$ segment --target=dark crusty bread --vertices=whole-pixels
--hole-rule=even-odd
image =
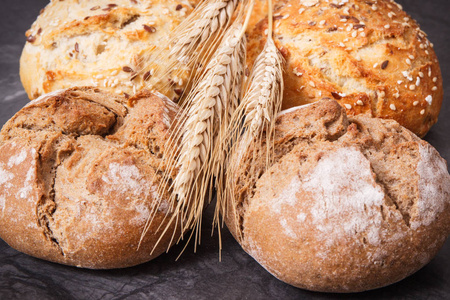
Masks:
[[[0,135],[0,237],[15,249],[36,257],[60,263],[88,268],[123,268],[148,261],[165,251],[169,246],[174,228],[170,229],[151,255],[152,250],[171,214],[166,190],[162,195],[157,192],[159,180],[165,169],[162,157],[165,142],[168,137],[170,124],[177,114],[177,106],[164,96],[144,91],[129,100],[96,88],[85,87],[58,91],[29,103],[4,125]],[[152,225],[138,249],[138,244],[150,211],[155,207],[159,207]],[[180,235],[177,231],[174,240]],[[162,223],[162,230],[157,230]]]
[[[275,156],[272,166],[266,166],[266,145],[257,143],[250,146],[242,156],[240,172],[234,176],[236,202],[229,205],[226,221],[232,233],[246,251],[277,278],[295,286],[315,291],[336,292],[357,292],[381,287],[398,281],[413,273],[428,263],[441,247],[450,232],[450,178],[446,163],[433,147],[394,121],[378,119],[361,116],[347,118],[344,109],[333,100],[325,100],[306,106],[286,111],[277,118],[274,150]],[[254,151],[258,152],[259,161],[248,163],[254,156]]]
[[[433,46],[416,22],[394,1],[386,0],[371,1],[359,0],[339,1],[309,0],[301,1],[280,0],[274,1],[276,8],[274,26],[274,38],[279,49],[286,59],[285,86],[283,109],[313,102],[322,97],[330,97],[335,99],[345,108],[348,115],[365,114],[370,116],[396,120],[403,126],[423,137],[437,120],[443,98],[443,91],[441,71]],[[264,6],[266,1],[256,1],[257,7],[253,23],[259,18],[260,22],[250,30],[248,48],[249,68],[264,46],[267,27],[266,13],[258,6]]]

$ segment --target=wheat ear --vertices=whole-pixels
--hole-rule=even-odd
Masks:
[[[241,103],[234,113],[229,128],[227,129],[228,135],[226,139],[228,144],[234,143],[229,154],[227,163],[227,175],[225,185],[220,193],[219,190],[215,215],[215,220],[219,220],[219,215],[225,216],[227,207],[236,208],[237,199],[234,198],[235,188],[235,180],[241,165],[241,157],[246,151],[252,142],[261,146],[265,143],[266,149],[266,167],[270,166],[273,157],[275,125],[276,117],[281,109],[284,85],[283,78],[283,69],[284,59],[275,44],[272,37],[273,19],[272,1],[269,1],[269,24],[267,41],[263,50],[256,59],[252,70],[249,79],[248,87]],[[251,159],[253,160],[247,163],[252,164],[260,159],[255,150]],[[238,224],[238,214],[234,210],[235,223]],[[233,201],[229,204],[227,201]]]
[[[169,165],[169,171],[165,174],[171,174],[170,170],[178,170],[171,186],[169,183],[170,177],[165,175],[160,185],[160,190],[166,189],[169,185],[174,190],[169,200],[175,208],[169,224],[175,223],[180,226],[181,232],[194,228],[196,241],[200,239],[200,232],[201,218],[205,203],[211,199],[212,174],[212,155],[221,123],[225,116],[237,106],[236,96],[240,88],[245,60],[246,39],[244,34],[245,29],[238,19],[228,29],[222,41],[211,60],[207,65],[201,81],[196,85],[186,99],[186,104],[182,113],[179,117],[179,121],[166,151],[167,155],[166,160]],[[161,236],[165,234],[169,227],[168,225]],[[176,149],[177,145],[181,145],[181,149]],[[148,223],[144,232],[148,231]]]
[[[223,37],[224,33],[231,23],[234,14],[241,1],[235,0],[212,0],[210,1],[204,1],[194,9],[190,15],[172,31],[169,37],[160,51],[147,60],[143,60],[138,67],[139,70],[138,74],[143,73],[147,70],[151,69],[152,76],[148,77],[147,88],[158,86],[165,91],[168,90],[173,81],[167,79],[182,77],[184,73],[190,73],[188,81],[190,86],[197,85],[200,75],[198,74],[201,67],[206,65],[210,57]],[[166,61],[164,65],[154,64],[155,61]]]

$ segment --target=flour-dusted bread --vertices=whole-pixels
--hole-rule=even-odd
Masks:
[[[60,263],[88,268],[122,268],[149,261],[169,248],[174,228],[170,229],[155,249],[153,249],[172,213],[168,201],[168,190],[158,192],[159,179],[166,170],[162,155],[169,132],[169,127],[178,110],[176,105],[164,96],[144,91],[130,99],[93,88],[74,88],[49,94],[29,103],[5,124],[0,134],[0,237],[15,249],[36,257]],[[138,248],[139,241],[148,217],[153,209],[157,209],[152,225]],[[180,236],[178,231],[174,236],[174,242]]]
[[[439,64],[431,43],[415,21],[403,11],[401,6],[392,1],[386,0],[369,1],[361,0],[342,1],[338,0],[303,0],[299,1],[279,0],[274,2],[276,8],[274,38],[287,62],[285,73],[285,88],[283,109],[312,102],[323,97],[335,98],[346,110],[348,115],[365,114],[370,116],[396,120],[402,125],[420,136],[424,136],[437,120],[443,98],[442,78]],[[262,11],[259,15],[255,13],[253,23],[258,19],[262,20],[250,30],[248,48],[249,68],[264,46],[267,23],[266,14],[262,8],[265,3],[257,0],[257,12]]]
[[[76,86],[97,86],[118,93],[131,95],[145,87],[154,69],[167,63],[164,56],[159,57],[158,61],[154,61],[154,57],[162,48],[163,41],[167,39],[168,35],[192,10],[192,5],[199,1],[177,0],[67,0],[63,1],[53,0],[45,8],[27,33],[27,41],[22,54],[20,66],[21,80],[31,100],[54,90]],[[188,72],[168,77],[170,82],[165,81],[155,87],[172,99],[178,98],[186,84]]]
[[[228,227],[244,249],[272,274],[283,281],[298,287],[315,291],[334,292],[358,292],[385,286],[398,281],[414,273],[430,261],[440,248],[450,233],[450,178],[446,163],[434,148],[394,121],[359,116],[347,118],[344,109],[333,100],[325,100],[311,105],[282,113],[277,120],[274,149],[275,155],[273,165],[266,167],[265,145],[255,144],[242,151],[241,169],[234,177],[236,202],[229,205],[226,220]],[[258,151],[259,161],[248,162],[253,158],[254,151]]]

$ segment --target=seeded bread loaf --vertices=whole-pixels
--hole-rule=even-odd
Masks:
[[[169,131],[169,126],[177,112],[177,106],[166,97],[143,91],[128,101],[123,97],[108,93],[97,88],[74,88],[49,94],[29,103],[4,125],[0,135],[0,237],[12,247],[29,255],[59,263],[97,269],[126,267],[149,261],[169,248],[174,228],[170,229],[155,249],[153,249],[172,213],[168,203],[168,191],[157,192],[159,179],[166,168],[161,158]],[[139,241],[148,217],[153,209],[157,209],[153,223],[138,248]],[[174,235],[175,242],[180,233]]]
[[[364,114],[374,117],[393,119],[420,136],[424,136],[437,120],[443,98],[442,78],[439,64],[431,43],[415,21],[403,11],[401,6],[390,0],[367,1],[363,0],[336,1],[312,0],[292,1],[288,0],[275,1],[275,23],[274,38],[287,62],[285,73],[285,88],[283,109],[312,102],[323,97],[330,97],[336,99],[340,105],[344,107],[349,115]],[[264,46],[267,26],[266,13],[253,15],[253,24],[259,18],[260,22],[250,30],[248,48],[249,68]],[[258,6],[264,6],[264,2],[256,1],[258,12]]]
[[[153,59],[171,30],[177,26],[192,11],[192,5],[199,1],[177,0],[98,0],[94,1],[82,0],[54,0],[42,10],[40,15],[26,34],[27,41],[22,54],[20,66],[21,80],[31,100],[43,94],[64,88],[76,86],[97,86],[121,94],[132,95],[144,87],[151,76],[156,64],[162,67],[166,62],[164,56],[157,61]],[[186,82],[187,72],[177,76],[169,76],[170,82],[161,82],[160,86],[155,87],[172,99],[177,98],[182,92]]]
[[[229,229],[245,250],[273,275],[291,285],[310,290],[328,292],[358,292],[382,287],[398,281],[412,274],[429,262],[441,247],[450,233],[450,178],[445,160],[441,158],[434,148],[394,121],[359,116],[347,118],[344,109],[333,100],[325,100],[283,113],[277,119],[274,147],[274,163],[266,167],[266,144],[253,144],[245,150],[239,163],[242,167],[233,178],[236,186],[234,197],[236,203],[229,203],[226,221]],[[249,162],[254,158],[255,150],[260,160]]]

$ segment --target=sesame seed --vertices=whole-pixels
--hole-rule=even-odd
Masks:
[[[409,19],[408,17],[404,17],[404,19],[402,19],[406,22],[410,20]]]
[[[366,36],[365,32],[361,32],[360,35],[361,37],[365,37]]]
[[[409,57],[412,61],[413,60],[416,58],[412,55],[409,55]]]
[[[364,104],[362,100],[359,100],[355,103],[358,105],[363,106]]]
[[[430,106],[432,103],[432,101],[433,99],[431,95],[428,95],[425,99],[428,103]]]
[[[390,104],[390,106],[389,106],[392,111],[396,111],[396,106],[394,104]]]
[[[352,33],[352,37],[355,38],[356,38],[357,34],[357,32],[355,31],[353,32]]]
[[[375,11],[378,9],[376,5],[374,5],[376,4],[372,5],[371,9]]]
[[[298,13],[301,14],[305,11],[305,8],[300,8],[302,9],[299,9]]]
[[[425,50],[425,52],[428,56],[429,55],[429,51],[427,50]]]
[[[352,106],[349,104],[344,104],[345,108],[350,110],[351,108],[352,110]]]
[[[315,83],[312,81],[310,81],[309,84],[311,87],[315,87]]]
[[[414,89],[415,91],[416,87],[414,84],[409,86],[409,90],[413,91]]]
[[[345,44],[341,42],[339,44],[340,47],[345,47]]]
[[[325,26],[326,20],[321,20],[319,23],[319,25],[323,26],[324,24]]]
[[[420,112],[421,115],[424,115],[425,113],[425,109],[422,109]]]
[[[384,69],[382,70],[386,69],[389,63],[389,60],[385,60],[381,65],[381,69]]]
[[[413,106],[417,106],[419,103],[419,101],[414,101],[413,104]]]
[[[390,25],[388,24],[384,26],[385,29],[389,29],[390,27]]]
[[[432,89],[432,91],[437,91],[438,87],[437,89],[437,86],[434,86]]]
[[[403,83],[403,82],[404,81],[401,80],[397,81],[397,85],[398,83],[399,85]]]
[[[420,77],[417,77],[415,85],[418,86],[420,85]]]
[[[423,72],[419,72],[419,76],[422,78],[424,78],[424,76]]]
[[[409,65],[411,65],[411,61],[408,57],[406,60],[406,63]]]
[[[419,45],[420,49],[424,49],[425,48],[423,44],[421,44]]]
[[[435,83],[437,82],[437,77],[435,77],[431,80]]]
[[[340,22],[344,22],[343,23],[347,22],[347,19],[340,19]]]
[[[373,66],[373,68],[377,68],[378,64],[379,63],[375,63]]]

